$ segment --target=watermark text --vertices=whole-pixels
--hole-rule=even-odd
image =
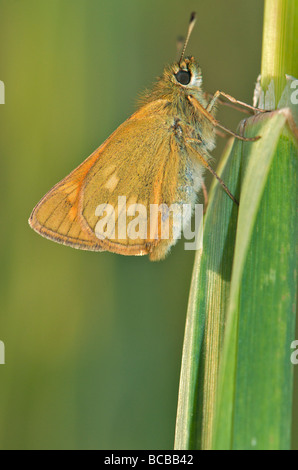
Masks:
[[[5,89],[4,82],[0,80],[0,104],[5,104]]]
[[[291,343],[291,349],[294,349],[294,352],[292,352],[291,357],[291,361],[293,365],[297,365],[298,363],[298,340],[296,340]]]
[[[4,342],[0,340],[0,365],[6,364],[5,363],[5,347]]]
[[[295,89],[296,90],[291,93],[291,103],[296,105],[297,103],[298,105],[298,80],[293,80],[291,83],[291,89]]]
[[[115,240],[168,240],[172,243],[174,243],[183,236],[188,242],[184,244],[185,250],[195,250],[202,247],[202,235],[199,231],[203,217],[203,204],[196,204],[192,205],[187,203],[174,203],[169,206],[166,204],[150,204],[146,206],[140,203],[127,204],[126,196],[119,196],[118,201],[116,205],[108,204],[101,204],[96,207],[95,212],[95,216],[99,218],[95,226],[95,234],[98,239],[102,240],[106,239]],[[194,231],[191,226],[191,219],[194,212]]]

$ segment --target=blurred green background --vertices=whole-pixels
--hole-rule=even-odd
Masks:
[[[0,143],[1,161],[0,179],[1,207],[0,339],[5,343],[7,364],[0,366],[0,449],[172,449],[184,327],[194,253],[183,249],[183,241],[174,248],[171,255],[163,262],[151,263],[145,258],[124,257],[107,253],[82,252],[50,242],[32,231],[26,223],[32,208],[53,185],[65,176],[103,142],[116,127],[134,111],[136,96],[162,72],[164,64],[176,60],[176,37],[185,33],[190,12],[196,10],[199,18],[187,51],[199,60],[203,70],[205,89],[211,92],[223,90],[244,101],[251,102],[255,81],[260,69],[263,10],[263,1],[240,2],[236,0],[167,0],[150,2],[110,0],[0,0],[0,79],[4,81],[6,104],[0,107],[1,137]],[[225,125],[234,129],[242,116],[238,112],[225,109],[218,115]],[[217,158],[224,144],[220,142],[214,154]],[[298,447],[297,425],[294,446]]]

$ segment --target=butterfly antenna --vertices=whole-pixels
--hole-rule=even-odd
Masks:
[[[196,21],[196,13],[194,12],[192,12],[190,18],[187,34],[182,51],[179,62],[179,66],[180,65],[183,59],[186,48],[191,34]]]
[[[184,36],[180,36],[179,37],[178,36],[176,41],[177,55],[177,61],[180,57],[180,56],[183,46],[184,46],[185,38]]]

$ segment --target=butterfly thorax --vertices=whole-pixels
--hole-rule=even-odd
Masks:
[[[215,137],[214,126],[201,114],[194,107],[189,98],[195,99],[203,108],[207,107],[208,103],[202,88],[202,75],[200,67],[192,56],[183,60],[180,64],[176,63],[166,66],[162,76],[158,78],[151,91],[147,91],[141,99],[141,104],[145,105],[153,101],[164,100],[166,111],[166,118],[174,134],[181,142],[185,139],[191,139],[194,145],[200,145],[201,149],[205,152],[211,151],[215,146]],[[215,114],[217,108],[214,107],[211,114]]]

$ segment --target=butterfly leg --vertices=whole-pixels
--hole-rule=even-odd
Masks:
[[[215,134],[222,138],[229,138],[229,136],[224,132],[220,131],[220,130],[215,128]]]
[[[226,106],[241,112],[250,115],[254,113],[251,110],[247,109],[244,108],[239,105],[233,103],[228,101],[225,101],[219,98],[217,98],[217,103],[223,106]],[[208,102],[212,100],[214,96],[213,94],[206,92],[204,94],[205,98]]]
[[[195,107],[198,112],[199,113],[205,116],[214,126],[214,127],[218,127],[223,130],[227,133],[240,140],[245,141],[254,141],[259,140],[260,136],[258,136],[251,138],[247,138],[240,135],[228,129],[219,123],[210,113],[210,102],[209,104],[206,109],[205,109],[199,101],[191,95],[190,96],[189,94],[188,99],[193,106]],[[213,107],[215,103],[215,102],[219,95],[213,100]],[[212,106],[211,109],[212,111]]]
[[[206,186],[203,180],[202,183],[202,189],[204,200],[204,208],[203,212],[205,215],[208,205],[208,194]]]
[[[238,139],[239,140],[247,142],[253,142],[258,140],[262,137],[258,136],[250,138],[247,138],[240,135],[236,133],[235,133],[229,129],[225,127],[219,123],[217,123],[216,126],[218,127],[228,134],[229,134]]]
[[[232,96],[221,91],[216,91],[216,92],[211,99],[206,109],[207,109],[208,112],[211,112],[215,104],[218,100],[220,96],[224,97],[228,100],[235,105],[238,105],[236,109],[242,109],[238,107],[242,107],[253,112],[253,113],[260,112],[266,112],[265,110],[257,108],[246,103],[238,100],[233,97]],[[223,103],[225,102],[220,102]]]
[[[191,152],[195,153],[197,157],[205,168],[207,168],[210,172],[219,182],[225,191],[228,195],[233,201],[235,204],[240,205],[238,201],[235,197],[230,191],[226,185],[223,181],[205,159],[194,147],[188,144],[186,146],[190,151]],[[186,141],[194,141],[194,139],[186,139]]]
[[[237,104],[244,107],[245,108],[255,112],[260,111],[264,112],[264,110],[260,110],[243,102],[240,101],[225,93],[220,91],[216,91],[216,92],[213,96],[207,107],[207,111],[211,113],[214,107],[220,96],[223,96],[228,99],[231,103],[236,104]],[[219,127],[227,133],[243,141],[254,141],[259,140],[260,136],[259,136],[252,138],[246,138],[237,134],[230,130],[226,128],[222,125],[218,123],[218,127]]]

